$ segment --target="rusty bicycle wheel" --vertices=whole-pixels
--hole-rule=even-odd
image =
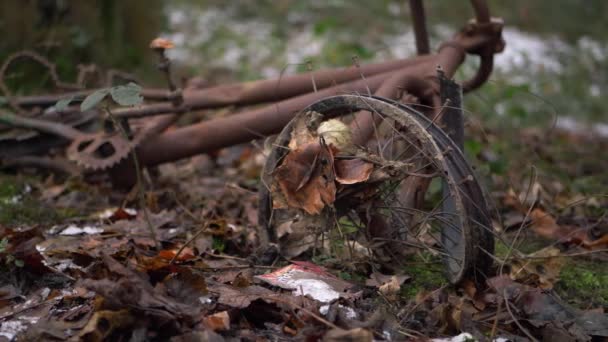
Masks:
[[[403,268],[407,273],[407,261],[417,255],[433,262],[441,262],[447,279],[453,284],[469,278],[480,283],[491,272],[494,243],[490,216],[482,189],[462,153],[445,133],[421,113],[410,107],[383,98],[355,95],[342,95],[324,99],[312,104],[293,119],[275,140],[262,175],[263,187],[260,193],[259,215],[262,241],[278,242],[281,252],[289,257],[312,250],[327,250],[340,251],[355,257],[364,255],[375,263],[394,269]],[[354,117],[356,113],[374,116],[373,136],[365,145],[350,144],[352,135],[358,128]]]

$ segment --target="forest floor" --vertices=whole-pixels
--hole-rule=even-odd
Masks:
[[[449,285],[441,272],[441,265],[413,262],[398,274],[383,274],[356,265],[351,259],[323,251],[293,259],[258,254],[258,184],[264,157],[260,150],[246,144],[221,150],[214,159],[204,155],[162,166],[145,180],[145,204],[150,214],[146,220],[136,191],[115,190],[105,177],[97,175],[66,177],[24,169],[0,174],[0,340],[187,341],[324,339],[328,341],[417,340],[432,338],[463,341],[469,336],[481,340],[539,340],[566,341],[608,338],[608,217],[607,176],[608,159],[602,157],[608,147],[608,141],[575,132],[529,129],[511,133],[468,127],[466,149],[485,187],[494,213],[496,241],[495,275],[479,285],[467,280],[458,286]],[[324,285],[320,288],[288,287],[284,278],[295,276]],[[150,224],[158,241],[151,237]]]

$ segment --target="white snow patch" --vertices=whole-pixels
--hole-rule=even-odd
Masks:
[[[556,51],[569,52],[571,49],[564,41],[556,37],[544,37],[524,32],[514,28],[505,28],[503,31],[503,37],[507,43],[503,52],[495,55],[495,65],[497,69],[503,72],[509,72],[518,69],[525,69],[530,71],[539,70],[544,70],[549,72],[558,73],[562,71],[563,67],[558,58]]]
[[[4,337],[11,341],[15,338],[16,335],[25,330],[31,325],[35,324],[39,321],[39,317],[27,316],[22,316],[18,318],[13,320],[2,322],[0,325],[0,337]]]
[[[325,40],[321,38],[314,36],[311,29],[308,27],[304,27],[297,35],[290,37],[285,50],[287,62],[290,64],[298,64],[305,63],[307,58],[313,57],[320,54],[325,44]]]
[[[608,138],[608,124],[604,123],[595,123],[592,125],[583,123],[575,118],[566,116],[558,116],[556,124],[556,128],[569,132],[586,135],[592,135],[602,138]]]
[[[199,302],[202,304],[210,304],[212,303],[212,299],[211,298],[206,296],[201,296],[203,297],[199,297]]]
[[[345,314],[347,318],[352,319],[356,319],[358,316],[356,312],[353,308],[349,307],[339,304],[338,307],[346,312],[345,313]],[[319,312],[324,316],[328,314],[330,306],[330,304],[324,304],[326,305],[322,305],[319,309]]]
[[[91,226],[78,227],[78,226],[71,224],[73,225],[70,225],[61,232],[60,235],[71,236],[75,235],[88,234],[86,235],[97,234],[104,232],[103,228],[102,228]]]
[[[15,336],[19,333],[27,328],[27,327],[24,323],[19,320],[10,320],[12,321],[7,321],[2,323],[0,326],[0,336],[5,337],[10,341],[12,341]]]
[[[462,334],[453,337],[447,338],[437,338],[430,340],[433,342],[465,342],[473,339],[472,335],[468,333],[460,333]]]

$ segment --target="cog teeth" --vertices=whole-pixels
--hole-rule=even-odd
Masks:
[[[66,152],[68,159],[76,162],[80,166],[95,171],[105,170],[114,166],[128,157],[135,147],[136,148],[150,133],[144,128],[137,131],[132,140],[119,144],[112,140],[117,138],[117,136],[103,136],[103,135],[96,137],[94,135],[86,137],[89,139],[105,139],[105,142],[113,141],[112,145],[115,149],[114,153],[106,158],[99,158],[89,154],[78,151],[78,144],[82,138],[78,138],[72,141],[72,144],[67,148]],[[122,136],[118,139],[124,139]]]

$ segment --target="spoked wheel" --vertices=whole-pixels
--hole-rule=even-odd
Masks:
[[[493,239],[490,217],[482,191],[461,152],[446,134],[421,113],[412,108],[385,99],[358,95],[343,95],[324,99],[311,105],[292,120],[276,139],[262,174],[264,186],[260,195],[260,225],[267,229],[261,233],[261,240],[278,242],[284,254],[294,256],[309,249],[337,249],[350,252],[360,251],[377,263],[407,271],[407,262],[413,257],[422,256],[424,260],[443,260],[446,277],[455,284],[466,278],[481,281],[486,278],[492,265]],[[358,133],[366,129],[359,126],[362,115],[372,119],[371,137],[363,144],[357,142]]]

